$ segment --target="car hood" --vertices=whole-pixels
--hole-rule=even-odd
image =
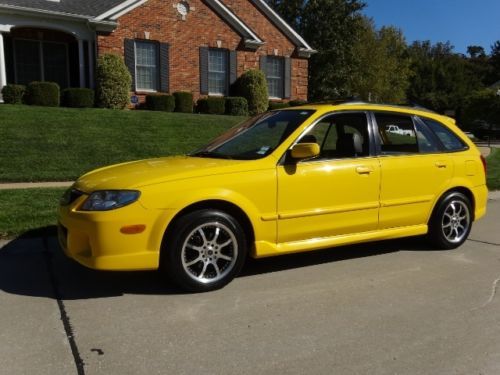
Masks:
[[[177,156],[142,160],[113,165],[94,170],[80,177],[75,184],[75,188],[84,192],[89,192],[98,190],[115,189],[135,189],[143,186],[156,184],[171,181],[218,174],[225,174],[244,171],[245,170],[256,169],[256,161],[219,159],[183,156]]]

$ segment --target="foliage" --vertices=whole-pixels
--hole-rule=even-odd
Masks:
[[[289,104],[291,107],[300,106],[307,104],[308,102],[304,100],[291,100],[289,103]]]
[[[248,104],[247,100],[243,97],[226,97],[225,100],[225,105],[226,113],[227,115],[238,116],[248,116]]]
[[[492,148],[490,154],[487,159],[487,185],[490,190],[500,189],[500,149]]]
[[[268,106],[268,91],[266,78],[263,72],[259,70],[248,70],[241,75],[236,83],[237,90],[240,96],[246,98],[248,105],[248,110],[250,115],[255,115],[266,111]]]
[[[41,106],[55,107],[59,106],[60,102],[60,89],[58,84],[54,82],[39,82],[35,81],[27,85],[24,97],[25,104]]]
[[[1,91],[4,103],[9,104],[20,104],[23,102],[23,98],[26,88],[24,85],[7,84],[9,85],[4,86]]]
[[[29,181],[56,181],[73,180],[83,173],[101,166],[132,160],[188,153],[206,144],[212,139],[244,119],[244,117],[203,115],[146,111],[112,111],[95,108],[84,109],[37,107],[7,105],[0,105],[0,160],[7,160],[0,169],[0,182]]]
[[[96,82],[97,86],[96,90],[97,104],[100,108],[123,109],[129,104],[129,93],[131,85],[131,76],[123,60],[120,56],[112,54],[104,54],[98,58],[96,70]]]
[[[370,102],[401,103],[406,101],[406,91],[409,85],[409,79],[411,75],[410,62],[404,37],[401,31],[393,27],[383,27],[377,31],[372,20],[365,18],[363,22],[363,28],[359,38],[354,47],[356,59],[356,70],[350,78],[350,91],[362,99]]]
[[[175,99],[175,112],[188,113],[192,113],[193,111],[193,94],[189,92],[174,92],[173,95]]]
[[[489,61],[490,68],[491,68],[489,76],[487,78],[487,85],[491,85],[499,81],[500,81],[500,40],[497,40],[491,47],[491,51]]]
[[[175,108],[175,99],[173,95],[163,94],[151,94],[146,96],[145,101],[145,105],[146,109],[153,111],[158,111],[173,112]]]
[[[290,106],[289,102],[281,102],[269,101],[268,106],[268,110],[273,110],[285,108],[291,107]]]
[[[468,129],[472,129],[479,124],[483,123],[490,124],[496,124],[500,126],[500,97],[493,91],[488,89],[484,89],[473,92],[469,95],[466,100],[461,120],[463,126]]]
[[[197,107],[196,105],[197,112],[201,113],[212,114],[216,114],[221,115],[225,113],[225,101],[224,97],[207,97],[205,98],[200,98],[197,102]]]
[[[93,90],[86,88],[68,88],[61,91],[61,105],[65,107],[80,108],[90,108],[94,106],[95,99],[95,95]]]

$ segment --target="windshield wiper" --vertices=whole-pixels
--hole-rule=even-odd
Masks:
[[[193,153],[188,156],[201,157],[215,158],[222,159],[232,159],[232,157],[230,156],[226,155],[211,151],[198,151],[200,152]]]

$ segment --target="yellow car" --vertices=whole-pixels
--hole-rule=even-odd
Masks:
[[[352,102],[336,105],[309,105],[264,113],[234,127],[201,149],[187,156],[168,157],[124,163],[95,170],[80,177],[61,199],[59,211],[59,236],[61,245],[67,255],[87,267],[102,270],[164,270],[181,288],[191,291],[209,291],[224,286],[238,274],[248,255],[257,258],[333,247],[348,244],[426,234],[437,248],[450,249],[461,245],[468,237],[473,221],[485,215],[487,196],[484,160],[474,144],[456,126],[453,119],[422,109]]]

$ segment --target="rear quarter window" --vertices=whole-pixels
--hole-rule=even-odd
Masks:
[[[454,133],[447,127],[437,121],[425,118],[420,118],[435,134],[439,139],[447,151],[457,151],[466,149],[467,145]]]

